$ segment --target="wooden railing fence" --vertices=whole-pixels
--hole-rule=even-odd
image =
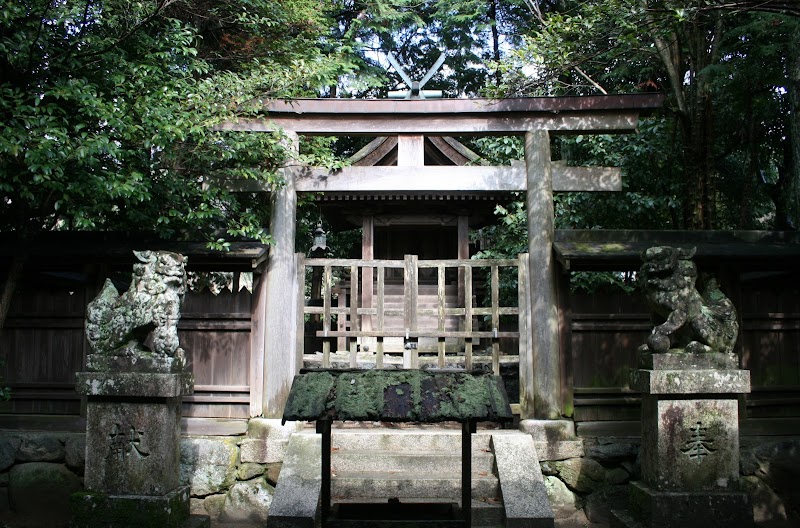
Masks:
[[[501,317],[508,316],[519,318],[526,310],[527,297],[524,293],[528,278],[527,254],[516,259],[494,260],[420,260],[414,255],[406,255],[404,260],[375,260],[302,258],[300,266],[302,282],[311,278],[318,282],[319,303],[303,303],[303,322],[309,317],[318,318],[322,326],[314,334],[322,340],[322,367],[330,367],[332,346],[342,341],[349,352],[351,368],[358,367],[358,342],[365,338],[376,339],[375,363],[377,368],[384,368],[384,339],[403,338],[403,367],[419,369],[419,351],[416,345],[420,338],[437,339],[437,365],[440,369],[448,366],[446,339],[463,341],[464,368],[472,369],[474,348],[482,339],[491,342],[492,370],[498,375],[500,371],[500,340],[504,338],[518,338],[526,327],[523,320],[512,330],[501,330]],[[434,306],[420,305],[420,270],[436,269],[436,301]],[[519,286],[515,302],[502,303],[500,292],[500,268],[514,268]],[[402,307],[390,306],[387,302],[387,270],[403,270]],[[476,303],[476,284],[482,284],[477,269],[488,270],[486,303]],[[458,299],[456,303],[448,302],[446,277],[457,275]],[[458,330],[448,329],[448,320],[458,319]],[[364,296],[360,290],[362,284],[370,292]],[[306,282],[299,289],[306,296]],[[423,321],[435,321],[435,325],[423,325]],[[312,283],[312,298],[316,294]],[[400,317],[402,325],[395,323]],[[454,268],[456,273],[447,273]]]

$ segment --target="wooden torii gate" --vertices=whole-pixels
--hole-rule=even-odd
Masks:
[[[398,136],[398,166],[354,167],[333,170],[289,164],[283,171],[286,186],[272,193],[273,207],[270,228],[274,241],[267,270],[264,315],[265,344],[263,361],[253,362],[262,370],[252,373],[251,415],[280,418],[294,377],[303,363],[298,352],[298,317],[302,317],[302,307],[297,307],[298,270],[294,244],[296,225],[297,192],[337,192],[526,191],[530,260],[529,309],[525,350],[520,355],[520,418],[557,419],[561,417],[559,343],[555,267],[553,255],[554,221],[553,191],[621,191],[619,168],[569,167],[551,162],[550,134],[595,134],[634,132],[640,115],[661,106],[665,97],[659,93],[605,96],[548,98],[401,100],[313,99],[277,101],[265,105],[265,117],[243,119],[220,126],[224,130],[270,132],[280,127],[297,146],[298,135],[347,136]],[[525,163],[509,166],[424,166],[424,136],[510,135],[525,136]]]

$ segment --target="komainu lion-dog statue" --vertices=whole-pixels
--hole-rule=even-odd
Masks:
[[[701,281],[703,288],[702,294],[695,286],[698,276],[698,270],[692,259],[695,253],[695,248],[688,250],[664,246],[648,248],[641,255],[643,263],[640,270],[638,279],[653,315],[655,326],[645,344],[640,347],[640,351],[655,353],[668,352],[704,353],[715,352],[728,354],[732,352],[738,333],[737,315],[732,302],[722,293],[715,279],[704,276]]]
[[[186,289],[186,257],[176,253],[161,251],[133,251],[139,262],[133,265],[132,281],[128,290],[121,294],[108,278],[100,293],[87,307],[85,329],[91,352],[87,360],[87,368],[94,371],[120,370],[166,372],[177,372],[185,367],[185,354],[179,343],[177,328],[182,303]]]

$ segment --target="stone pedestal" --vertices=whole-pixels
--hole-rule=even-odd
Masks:
[[[631,373],[631,388],[642,392],[642,436],[641,455],[642,481],[631,483],[629,512],[615,512],[613,526],[641,526],[671,528],[705,528],[752,525],[752,509],[748,497],[738,486],[739,464],[739,438],[738,395],[751,391],[749,371],[738,369],[736,358],[730,354],[644,353],[640,359],[640,369]]]
[[[125,527],[129,526],[174,528],[207,524],[209,519],[189,519],[189,488],[179,483],[181,396],[193,393],[193,379],[191,373],[97,372],[82,372],[77,374],[77,391],[87,396],[87,436],[85,480],[87,491],[73,497],[73,528]]]

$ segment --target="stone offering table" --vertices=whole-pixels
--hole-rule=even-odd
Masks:
[[[434,526],[443,528],[471,526],[471,437],[478,421],[509,422],[513,417],[501,378],[486,372],[399,370],[346,370],[311,369],[302,371],[294,379],[283,417],[284,421],[316,421],[318,433],[322,435],[321,515],[323,527]],[[377,509],[374,504],[347,505],[347,511],[331,506],[331,426],[333,420],[348,421],[378,421],[432,423],[451,421],[462,423],[461,460],[462,506],[459,518],[454,518],[452,505],[447,504],[414,504],[388,503]],[[375,517],[363,516],[365,509],[378,510]],[[347,514],[356,511],[358,516]]]
[[[629,512],[615,512],[614,526],[620,527],[707,528],[752,526],[752,510],[748,497],[738,486],[739,464],[739,395],[750,392],[750,371],[738,369],[737,357],[728,353],[698,353],[670,352],[653,354],[641,352],[638,370],[631,372],[631,388],[642,392],[642,440],[641,455],[642,481],[631,483]]]

